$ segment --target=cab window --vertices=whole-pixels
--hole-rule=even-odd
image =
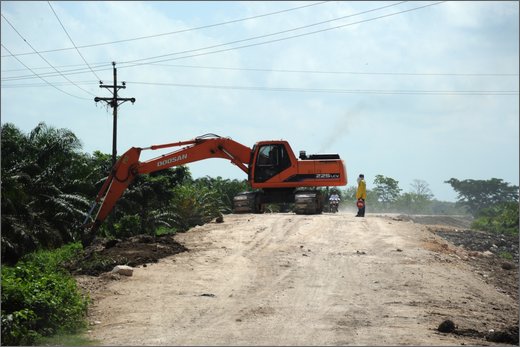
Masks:
[[[254,177],[255,182],[264,182],[286,169],[291,165],[289,156],[283,144],[275,144],[271,145],[264,145],[259,148]]]

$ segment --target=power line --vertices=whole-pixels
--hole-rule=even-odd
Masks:
[[[445,1],[443,1],[414,8],[369,19],[353,23],[350,23],[335,27],[297,35],[249,45],[230,48],[228,49],[194,55],[192,56],[196,56],[215,53],[235,49],[247,47],[279,41],[286,40],[291,38],[303,36],[347,26],[374,20],[399,14],[439,4]],[[355,74],[394,75],[426,75],[435,76],[437,75],[452,76],[515,76],[519,74],[460,74],[456,73],[436,74],[431,73],[429,74],[405,73],[385,72],[375,72],[371,73],[361,72],[341,72],[337,71],[333,72],[313,71],[311,73],[346,73]],[[147,64],[157,64],[160,61],[154,62],[137,64],[125,67],[129,67]],[[183,57],[168,59],[162,61],[173,60],[191,57],[190,55]],[[301,70],[279,70],[286,72],[304,72]],[[207,48],[198,49],[198,50],[207,49]],[[145,58],[150,59],[157,57]],[[262,69],[254,69],[258,71]],[[304,71],[308,73],[312,71]],[[178,54],[177,52],[172,54]]]
[[[76,69],[61,70],[62,74],[69,75],[89,73],[89,68],[80,68]],[[3,81],[14,80],[32,79],[35,76],[27,74],[25,75],[21,75],[2,78]],[[106,63],[102,63],[100,64],[93,64],[95,70],[99,72],[100,71],[106,71],[110,68],[101,68],[110,64]],[[39,74],[46,77],[52,77],[59,76],[52,72],[46,72]],[[74,66],[84,66],[84,63],[79,65],[71,65]]]
[[[339,17],[324,21],[314,23],[307,25],[267,34],[257,36],[233,41],[221,44],[209,46],[201,48],[171,53],[155,56],[122,62],[128,64],[142,61],[155,59],[175,55],[195,52],[234,44],[269,37],[303,29],[335,21],[357,16],[371,12],[402,4],[407,1],[402,1],[397,3],[376,8],[353,14]],[[158,61],[159,62],[178,59],[215,53],[248,47],[286,40],[294,38],[331,30],[347,26],[365,22],[411,11],[441,3],[446,1],[440,1],[440,2],[403,11],[357,22],[324,29],[320,30],[287,37],[243,46],[233,47],[228,49],[205,53],[189,56]]]
[[[40,76],[36,73],[29,67],[22,62],[18,57],[13,56],[16,60],[30,71],[36,76],[46,83],[47,84],[52,87],[63,93],[76,98],[84,100],[91,100],[86,98],[76,96],[76,95],[71,94],[57,87]],[[6,48],[4,44],[0,44],[8,53],[11,53],[9,49]]]
[[[151,63],[148,65],[180,68],[199,69],[220,70],[241,71],[264,72],[291,73],[326,74],[339,74],[362,75],[379,75],[402,76],[433,76],[478,77],[504,77],[519,76],[519,73],[428,73],[396,72],[368,72],[352,71],[330,70],[305,70],[283,69],[259,68],[243,68],[219,66],[207,66],[193,65],[175,64]],[[10,81],[28,79],[33,79],[34,75],[20,75],[18,76],[4,77],[1,81]],[[57,66],[57,68],[62,68],[84,66],[84,64],[74,64],[72,65],[67,65]],[[6,70],[1,70],[3,72],[23,71],[27,69],[8,69]],[[43,69],[50,69],[47,67],[33,67],[32,70]],[[108,64],[100,63],[95,64],[95,66],[100,67]],[[50,73],[41,73],[40,75],[45,76]],[[75,71],[74,69],[72,70],[63,71],[61,72]]]
[[[446,1],[441,1],[436,3],[426,5],[385,15],[338,26],[315,31],[267,41],[224,49],[208,52],[195,54],[149,62],[135,63],[136,62],[155,59],[168,56],[205,50],[218,47],[265,37],[271,36],[312,26],[335,20],[339,19],[338,18],[301,27],[290,29],[283,31],[235,41],[191,50],[171,53],[165,55],[155,56],[120,63],[125,64],[136,63],[127,66],[123,66],[119,68],[125,68],[157,63],[161,62],[181,59],[217,53],[244,48],[276,42],[309,35],[331,30],[348,26],[358,24],[404,13],[443,3]],[[393,4],[384,6],[347,16],[339,17],[341,19],[379,10],[392,6],[398,5],[404,2],[400,2]],[[77,73],[83,73],[84,69],[78,69],[70,72],[70,74]]]
[[[14,88],[33,87],[47,87],[48,85],[44,83],[21,83],[5,84],[6,83],[2,84],[2,88]],[[93,81],[76,81],[75,83],[79,85],[97,85],[100,83]],[[71,84],[70,82],[54,82],[53,84],[56,86],[67,86]]]
[[[79,50],[69,34],[65,28],[63,24],[49,1],[47,1],[48,4],[58,21],[66,34],[73,45],[77,52],[88,67],[90,70],[99,81],[101,81],[101,79],[94,71],[88,63],[84,57]]]
[[[1,14],[2,17],[20,37],[33,51],[37,52],[37,53],[40,58],[42,59],[50,66],[61,76],[81,90],[93,96],[95,95],[91,93],[87,90],[74,83],[74,82],[64,75],[57,69],[42,55],[36,51],[32,45],[25,39],[3,14]],[[17,57],[14,58],[21,62]],[[23,66],[27,67],[24,63]],[[29,70],[34,73],[33,70]],[[40,76],[36,75],[40,78],[42,77]]]
[[[195,52],[214,48],[258,39],[281,34],[311,27],[331,22],[372,12],[399,5],[408,1],[403,1],[395,3],[349,15],[339,17],[324,21],[314,23],[307,25],[272,33],[253,37],[205,47],[196,49],[177,52],[156,56],[123,62],[119,64],[127,64],[142,61],[165,57],[168,56]],[[343,26],[334,27],[317,31],[279,39],[251,45],[252,46],[269,43],[312,34],[320,32],[334,29],[346,26],[346,25],[341,25]],[[244,48],[249,46],[240,46],[224,50],[194,55],[197,56],[216,53],[234,49]],[[347,25],[352,25],[361,23],[367,21],[373,20],[373,18],[359,22],[353,23]],[[390,15],[398,14],[409,11],[411,10],[399,12]],[[387,16],[377,17],[374,19],[390,16],[386,15]],[[142,64],[135,64],[131,66],[144,65]],[[171,61],[176,59],[167,59]],[[181,57],[180,59],[187,57]],[[167,61],[166,59],[161,61]],[[427,6],[422,6],[421,8]],[[119,68],[124,68],[124,66]],[[191,57],[193,56],[186,56]]]
[[[322,88],[301,88],[279,87],[242,86],[226,85],[187,84],[178,83],[160,82],[130,81],[126,83],[166,87],[183,87],[232,90],[266,91],[283,92],[304,92],[327,93],[378,94],[409,94],[438,95],[518,95],[519,91],[505,90],[394,90],[360,89],[344,89]],[[29,84],[3,84],[1,88],[41,87],[48,86],[42,83],[31,83]],[[88,81],[82,81],[81,84],[96,84],[96,82]],[[57,85],[67,85],[65,81]]]
[[[207,55],[245,48],[261,45],[293,39],[294,38],[306,36],[318,33],[332,30],[344,27],[367,22],[400,14],[413,11],[432,6],[445,2],[446,1],[440,1],[435,3],[421,6],[381,16],[342,25],[310,32],[300,34],[277,39],[229,48],[209,52],[187,55],[175,58],[170,58],[154,61],[137,63],[121,67],[122,68],[126,68],[162,62],[182,59]],[[172,53],[163,55],[123,62],[127,64],[145,60],[150,60],[173,55],[193,52],[230,44],[239,42],[235,41],[230,43],[216,45],[198,49],[179,52]],[[258,37],[249,39],[239,40],[240,41],[245,41],[260,38]],[[264,35],[265,36],[269,36],[277,34],[277,33]]]
[[[192,50],[170,53],[170,54],[147,58],[146,58],[120,63],[123,64],[152,59],[159,57],[199,51],[237,43],[242,42],[253,40],[270,36],[277,35],[318,25],[326,23],[360,15],[376,11],[390,7],[399,5],[408,1],[402,1],[400,2],[372,9],[354,14],[344,16],[303,26],[269,34],[234,41],[222,44],[205,47]],[[207,52],[209,53],[199,54],[195,56],[215,53],[217,52]],[[81,71],[81,73],[86,70],[84,68],[73,71]],[[135,64],[131,66],[144,65],[142,64]],[[237,49],[242,47],[231,48],[233,49]],[[264,42],[259,44],[265,44]],[[168,60],[174,60],[173,58]],[[49,76],[53,76],[50,73]],[[109,70],[107,69],[101,69],[104,70]],[[124,68],[125,66],[121,67]]]
[[[179,67],[184,68],[203,69],[222,70],[245,71],[270,72],[291,73],[329,74],[340,74],[363,75],[380,75],[403,76],[462,76],[466,77],[477,76],[489,77],[504,76],[519,76],[519,74],[505,73],[420,73],[398,72],[367,72],[345,71],[308,70],[275,69],[261,68],[240,68],[216,66],[207,66],[185,65],[169,64],[151,63],[151,65],[170,67]]]
[[[73,67],[84,66],[84,64],[69,64],[67,65],[58,65],[57,68],[64,68]],[[3,73],[8,72],[25,71],[25,69],[21,68],[15,68],[11,69],[7,69],[1,70]],[[48,69],[48,67],[32,67],[34,71],[35,70]],[[106,65],[106,63],[101,64],[104,65]],[[95,65],[100,65],[98,64],[92,64]]]
[[[203,69],[215,70],[236,71],[270,72],[283,73],[317,74],[322,75],[364,75],[387,76],[410,76],[419,77],[423,76],[428,77],[509,77],[516,77],[520,75],[517,73],[422,73],[400,72],[364,72],[354,71],[328,70],[303,70],[281,69],[257,68],[241,68],[217,66],[206,66],[190,65],[170,64],[153,63],[149,65],[180,68]],[[2,78],[2,82],[9,82],[35,78],[34,75],[22,75],[24,76],[6,77]],[[80,82],[76,81],[76,84],[97,84],[97,82],[89,81],[91,82],[84,81]],[[12,84],[8,87],[29,86],[37,86],[39,85],[22,84],[16,85]],[[44,73],[39,75],[47,77]]]
[[[278,87],[245,86],[223,85],[189,84],[161,82],[130,81],[126,83],[167,87],[188,87],[197,88],[218,89],[241,90],[275,91],[288,92],[308,92],[331,93],[386,94],[422,94],[445,95],[516,95],[520,92],[509,90],[450,90],[394,90],[360,89],[345,89],[323,88],[300,88]],[[40,83],[32,83],[30,84],[3,84],[2,88],[37,87],[44,87],[47,85]],[[84,81],[83,84],[94,84],[97,82]]]
[[[362,94],[395,94],[418,95],[518,95],[520,91],[513,91],[507,90],[503,91],[469,90],[416,90],[396,90],[350,89],[334,89],[312,88],[267,87],[249,86],[214,85],[196,84],[187,84],[162,82],[127,81],[127,83],[158,86],[179,87],[218,89],[244,90],[259,91],[293,92],[335,93]]]
[[[191,28],[169,32],[127,39],[113,41],[80,46],[76,48],[86,48],[99,46],[126,42],[146,39],[176,34],[203,29],[225,25],[234,23],[278,14],[297,10],[330,2],[331,1],[321,1],[321,2],[305,5],[287,9],[269,13],[238,19],[228,21],[219,23],[212,24]],[[40,51],[40,53],[46,53],[60,51],[70,50],[75,48],[61,48],[59,49],[54,49],[50,50]],[[16,54],[17,56],[34,54],[34,52],[29,52],[23,53]]]

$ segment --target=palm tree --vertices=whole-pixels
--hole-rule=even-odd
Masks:
[[[146,234],[155,235],[156,229],[160,226],[173,227],[174,220],[175,216],[171,209],[170,202],[174,195],[173,189],[180,184],[191,181],[191,177],[189,171],[186,167],[180,167],[163,170],[147,175],[138,176],[125,192],[118,202],[115,210],[111,217],[111,221],[114,226],[112,233],[116,236],[126,236],[140,234]],[[128,228],[134,228],[129,231]]]
[[[78,152],[82,145],[75,135],[67,129],[56,129],[41,123],[27,135],[22,134],[14,125],[7,123],[2,126],[1,150],[2,158],[2,196],[1,200],[2,212],[2,260],[15,260],[25,253],[41,247],[55,247],[77,239],[80,222],[88,206],[88,200],[79,193],[79,187],[88,171],[87,157]]]

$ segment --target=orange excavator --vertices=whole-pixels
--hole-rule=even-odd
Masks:
[[[173,167],[211,158],[220,158],[229,160],[247,174],[249,184],[255,191],[239,193],[233,200],[233,213],[262,213],[264,204],[275,203],[294,203],[296,214],[313,214],[322,213],[323,201],[320,191],[314,188],[325,186],[343,186],[347,184],[347,176],[344,164],[338,154],[317,154],[308,156],[301,150],[298,160],[287,141],[259,141],[251,149],[231,139],[211,134],[207,134],[191,140],[152,146],[144,148],[132,147],[118,159],[99,192],[85,220],[85,226],[98,203],[100,206],[93,222],[87,226],[91,230],[87,233],[92,236],[111,211],[125,190],[138,175],[151,173]],[[172,147],[182,147],[177,150],[143,162],[138,161],[142,150],[157,150]],[[300,189],[306,187],[305,191]]]

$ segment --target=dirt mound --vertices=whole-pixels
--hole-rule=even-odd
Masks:
[[[179,253],[188,251],[188,249],[174,240],[174,236],[168,235],[154,237],[149,235],[139,235],[123,240],[111,240],[100,238],[96,238],[92,245],[83,250],[82,255],[75,261],[67,266],[74,275],[88,275],[97,276],[105,272],[110,271],[117,265],[128,265],[134,267],[149,263],[156,263],[159,259]]]
[[[505,343],[515,345],[519,345],[519,322],[517,321],[515,325],[508,327],[502,331],[495,331],[491,332],[486,336],[486,340],[494,342]]]
[[[452,243],[457,248],[450,250],[456,253],[456,249],[464,249],[463,253],[459,253],[465,261],[471,265],[475,273],[482,277],[485,282],[494,286],[498,291],[506,294],[518,301],[519,261],[519,243],[518,236],[512,235],[493,233],[488,233],[472,230],[462,230],[446,228],[438,229],[440,228],[430,226],[428,229],[444,239]],[[451,248],[444,244],[446,250]]]
[[[506,294],[518,301],[519,259],[519,242],[518,235],[514,235],[483,232],[469,229],[471,222],[471,217],[465,216],[452,216],[404,215],[389,217],[396,221],[411,222],[426,225],[427,229],[454,245],[451,246],[445,243],[434,241],[424,244],[426,249],[441,253],[453,254],[471,265],[475,273],[482,277],[485,282],[496,287],[498,291]]]
[[[434,230],[436,234],[458,246],[460,246],[468,250],[482,252],[488,251],[496,255],[510,256],[512,261],[518,264],[519,256],[519,242],[518,237],[519,236],[495,233],[489,233],[472,230]]]

